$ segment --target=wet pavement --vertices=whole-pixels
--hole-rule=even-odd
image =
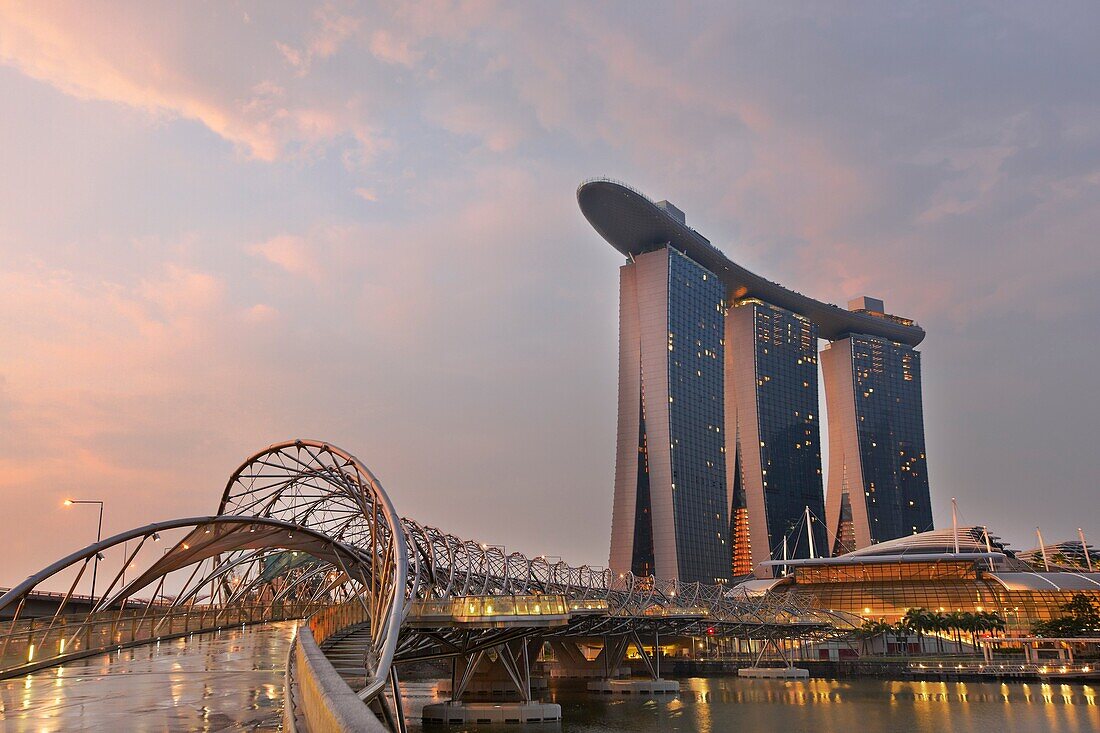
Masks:
[[[275,731],[281,728],[286,658],[295,628],[293,621],[192,636],[80,660],[13,679],[0,681],[0,731],[7,733],[67,731]]]

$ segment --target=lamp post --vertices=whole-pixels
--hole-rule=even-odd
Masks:
[[[95,504],[99,506],[99,511],[97,533],[97,543],[101,542],[102,525],[104,502],[99,500],[81,500],[65,499],[64,505],[69,506],[77,504]],[[94,611],[95,605],[95,590],[98,565],[100,554],[97,550],[94,559],[91,592],[91,606]]]

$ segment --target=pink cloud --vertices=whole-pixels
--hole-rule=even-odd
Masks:
[[[138,12],[126,14],[99,12],[87,7],[29,4],[8,0],[0,3],[0,61],[79,99],[115,102],[159,116],[184,118],[197,121],[251,157],[270,162],[287,154],[287,149],[327,145],[346,133],[373,153],[373,129],[360,108],[349,109],[342,100],[326,103],[327,110],[306,100],[288,104],[283,86],[271,78],[279,73],[271,57],[258,56],[260,63],[215,78],[191,69],[175,52],[185,41],[163,29],[167,19]],[[313,58],[332,56],[359,25],[357,20],[339,14],[326,4],[315,13],[316,29],[310,33],[303,51],[282,43],[282,56],[302,68]],[[261,75],[238,86],[249,73]],[[220,33],[237,32],[231,27],[218,27]],[[226,44],[244,42],[236,38]]]
[[[282,234],[247,248],[249,252],[266,260],[292,275],[305,277],[313,282],[320,282],[324,274],[318,260],[319,254],[312,250],[305,239],[296,235]]]
[[[372,54],[378,59],[387,63],[405,66],[412,66],[423,57],[422,53],[414,49],[410,41],[404,38],[400,38],[390,31],[381,29],[374,32],[371,36],[369,48]]]
[[[496,153],[504,153],[514,148],[527,135],[522,125],[508,118],[513,116],[491,107],[469,102],[457,102],[429,112],[429,118],[444,129],[455,134],[475,137],[489,150]]]
[[[297,48],[281,42],[276,42],[276,46],[287,62],[303,76],[308,74],[315,59],[325,59],[334,55],[346,41],[356,33],[362,23],[361,19],[340,12],[333,3],[325,3],[314,11],[313,15],[316,25],[308,35],[302,48]]]

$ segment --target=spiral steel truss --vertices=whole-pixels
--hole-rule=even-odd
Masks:
[[[247,459],[227,482],[217,515],[150,524],[91,545],[49,566],[0,597],[0,613],[14,609],[14,620],[0,622],[0,677],[99,650],[235,624],[311,616],[324,609],[358,603],[370,634],[363,658],[365,684],[359,696],[371,700],[385,688],[394,661],[466,655],[535,635],[583,637],[634,634],[641,628],[655,633],[736,635],[742,638],[810,638],[845,632],[853,628],[852,619],[815,608],[811,598],[790,593],[751,595],[725,586],[660,580],[512,553],[399,518],[378,479],[353,455],[321,441],[297,440],[274,444]],[[75,592],[90,564],[107,553],[122,558],[122,569],[84,613],[75,613]],[[69,588],[52,617],[28,619],[24,605],[43,585],[57,587],[62,578]],[[152,546],[170,548],[162,553],[149,551]]]
[[[363,597],[369,585],[370,560],[361,549],[336,541],[316,531],[275,519],[255,517],[207,516],[159,522],[124,532],[86,547],[46,567],[0,597],[0,612],[11,617],[0,623],[0,679],[93,653],[243,624],[303,618],[323,608]],[[102,592],[94,597],[78,596],[75,591],[88,577],[91,564],[108,556],[122,561]],[[27,605],[50,598],[54,611],[46,616],[33,614]],[[64,593],[44,594],[42,588],[67,587]]]

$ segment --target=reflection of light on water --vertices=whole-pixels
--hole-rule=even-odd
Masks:
[[[1025,684],[1011,685],[1007,683],[992,685],[988,683],[936,682],[921,681],[884,681],[880,683],[885,694],[875,697],[888,703],[891,707],[915,703],[957,708],[963,710],[980,703],[1003,705],[1013,703],[1059,707],[1096,706],[1098,697],[1096,688],[1086,685],[1079,687],[1061,682],[1056,690],[1044,683],[1040,692]],[[847,681],[817,680],[799,681],[753,680],[730,678],[711,680],[698,678],[683,681],[685,698],[701,707],[725,704],[765,704],[800,706],[845,703],[859,705],[862,701],[857,689],[875,684],[870,680]]]

